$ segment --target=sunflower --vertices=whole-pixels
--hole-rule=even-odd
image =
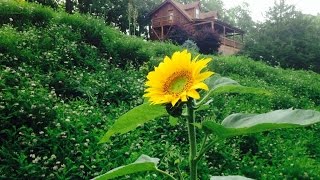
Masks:
[[[167,56],[165,57],[163,62],[160,63],[158,67],[155,67],[154,71],[149,72],[147,76],[148,81],[144,84],[148,87],[145,91],[144,97],[148,97],[150,102],[153,104],[162,104],[171,103],[173,107],[180,99],[183,103],[187,101],[189,97],[199,100],[200,96],[196,89],[208,90],[208,87],[203,81],[214,73],[210,71],[201,72],[207,65],[211,60],[211,58],[205,58],[198,60],[199,55],[191,61],[191,54],[185,50],[181,52],[179,50],[172,55],[171,59]]]

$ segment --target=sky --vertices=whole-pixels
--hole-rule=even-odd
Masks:
[[[274,0],[223,0],[224,5],[226,9],[228,9],[237,5],[242,4],[242,2],[248,2],[251,13],[251,17],[252,17],[254,21],[264,21],[264,15],[267,10],[268,12],[269,7],[272,7],[274,3]],[[306,14],[308,14],[317,15],[320,11],[320,0],[288,0],[286,1],[288,4],[292,4],[296,6],[296,9],[301,11]]]

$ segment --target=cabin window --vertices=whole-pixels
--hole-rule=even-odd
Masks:
[[[199,17],[200,15],[200,10],[197,8],[196,7],[195,16],[197,18],[201,18]]]
[[[169,12],[169,20],[173,20],[173,11],[171,9]]]

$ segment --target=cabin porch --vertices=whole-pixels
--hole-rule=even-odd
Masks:
[[[216,19],[212,20],[203,20],[194,22],[191,24],[185,24],[184,26],[191,29],[195,31],[198,29],[206,28],[210,28],[218,32],[220,36],[221,43],[221,47],[219,49],[220,54],[228,55],[233,54],[239,52],[243,45],[243,36],[244,32],[241,30],[221,21]],[[161,40],[161,41],[166,39],[168,34],[171,30],[173,26],[179,24],[179,18],[172,15],[164,16],[151,19],[151,25],[150,38],[153,40]]]

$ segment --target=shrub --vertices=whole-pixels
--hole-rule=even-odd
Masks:
[[[58,4],[57,1],[53,0],[28,0],[26,1],[32,2],[36,2],[46,6],[50,6],[52,8],[58,8]]]
[[[21,2],[23,3],[17,3],[13,1],[6,1],[4,2],[0,2],[0,23],[1,25],[6,24],[11,24],[15,27],[17,27],[21,30],[26,27],[33,26],[43,27],[48,25],[54,17],[54,14],[52,9],[44,7],[40,5],[34,4],[31,5],[27,3]]]
[[[102,50],[103,44],[102,45],[103,39],[103,29],[104,23],[102,26],[102,22],[97,20],[94,20],[93,17],[87,17],[85,18],[78,14],[72,15],[67,14],[63,14],[63,16],[57,21],[60,23],[68,25],[66,26],[71,26],[75,31],[79,31],[85,41],[86,42],[97,47]]]
[[[9,67],[1,67],[0,75],[3,79],[0,83],[1,94],[0,99],[1,104],[0,113],[4,119],[1,120],[1,129],[5,129],[10,128],[13,126],[17,127],[25,126],[30,127],[37,131],[55,119],[55,113],[53,109],[56,100],[55,97],[55,93],[49,91],[41,85],[38,80],[32,79],[31,74],[28,73],[28,69],[33,67],[27,66],[21,66],[16,70]]]
[[[10,55],[14,54],[15,51],[17,51],[17,47],[19,43],[20,41],[21,43],[22,38],[23,37],[19,36],[19,32],[18,34],[15,29],[10,26],[3,26],[0,30],[0,51],[1,53],[12,54]],[[3,62],[3,60],[0,60],[1,61]]]
[[[172,28],[168,34],[168,39],[169,39],[174,43],[180,45],[182,45],[187,39],[188,41],[188,39],[190,35],[188,31],[189,30],[185,30],[187,29],[181,25],[176,25],[172,27]]]
[[[194,51],[199,52],[199,49],[197,45],[194,41],[188,39],[188,40],[185,41],[182,45],[182,47],[189,50],[190,51]]]
[[[148,47],[146,46],[146,42],[142,41],[141,39],[135,38],[130,38],[128,39],[123,39],[123,41],[119,41],[114,44],[114,51],[110,53],[112,58],[110,62],[123,68],[130,64],[134,66],[134,67],[138,67],[142,65],[143,63],[148,61],[151,56],[151,54]]]
[[[211,29],[207,28],[205,28],[200,30],[199,30],[195,33],[193,38],[195,42],[199,48],[200,49],[200,53],[207,54],[217,53],[221,43],[220,41],[220,37],[219,34]]]

